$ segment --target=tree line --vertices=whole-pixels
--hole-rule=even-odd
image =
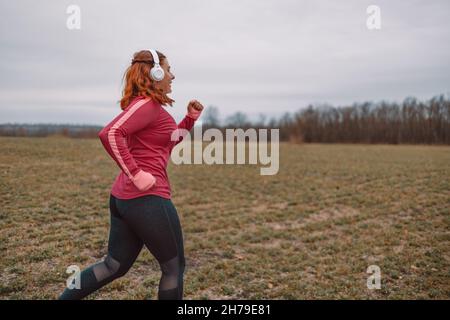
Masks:
[[[258,120],[250,121],[247,115],[242,112],[237,112],[227,117],[224,122],[220,118],[219,109],[214,106],[207,106],[201,118],[204,129],[217,128],[222,131],[228,128],[241,128],[245,130],[250,128],[261,129],[280,128],[280,140],[301,143],[377,143],[400,144],[404,143],[413,144],[450,144],[450,100],[442,94],[425,101],[420,101],[413,97],[406,98],[401,103],[381,101],[377,103],[371,102],[355,103],[349,106],[311,105],[292,113],[287,112],[277,118],[268,118],[262,113]],[[58,135],[76,138],[96,138],[102,126],[85,125],[43,124],[0,124],[0,135],[7,136],[32,136],[43,137],[51,135]]]
[[[280,140],[284,141],[313,143],[377,143],[400,144],[404,143],[413,144],[450,144],[450,100],[442,94],[426,101],[420,101],[413,97],[406,98],[402,103],[388,102],[384,101],[377,103],[370,102],[356,103],[350,106],[335,107],[329,105],[309,106],[294,113],[285,113],[278,119],[271,118],[267,121],[262,114],[259,121],[250,122],[245,114],[238,112],[228,117],[225,124],[222,128],[280,128]],[[216,127],[218,122],[218,108],[206,108],[203,120],[205,127]]]

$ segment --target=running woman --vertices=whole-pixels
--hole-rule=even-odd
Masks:
[[[120,102],[122,112],[100,131],[98,135],[104,147],[120,169],[111,189],[109,201],[110,211],[110,226],[107,256],[101,261],[86,268],[80,273],[80,288],[65,289],[58,299],[81,299],[114,280],[126,274],[145,245],[158,262],[162,273],[158,289],[158,300],[181,300],[183,296],[183,277],[185,266],[183,235],[177,211],[171,200],[171,190],[166,169],[171,151],[175,145],[182,141],[185,134],[191,129],[203,110],[203,105],[196,100],[189,101],[186,116],[177,124],[169,113],[161,105],[172,105],[173,100],[167,96],[171,91],[171,83],[174,78],[167,57],[158,51],[152,49],[136,52],[124,76],[125,82],[122,98]]]

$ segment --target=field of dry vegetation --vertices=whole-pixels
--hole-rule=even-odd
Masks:
[[[184,299],[425,299],[450,298],[450,147],[413,145],[292,144],[283,143],[280,147],[280,169],[276,176],[260,176],[258,165],[175,165],[171,163],[169,167],[174,203],[180,216],[184,234],[186,263]],[[67,266],[75,264],[83,268],[101,259],[106,253],[109,225],[109,193],[111,185],[119,169],[103,148],[98,139],[0,137],[0,249],[0,299],[55,299],[65,287]],[[144,249],[128,274],[91,295],[88,299],[156,299],[160,272],[157,261]],[[369,290],[366,285],[369,265],[378,265],[381,270],[381,290]]]

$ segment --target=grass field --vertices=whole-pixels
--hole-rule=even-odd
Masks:
[[[420,146],[305,144],[301,145],[281,144],[280,149],[280,170],[276,176],[261,176],[257,165],[169,165],[174,202],[180,217],[184,234],[186,263],[184,299],[425,299],[450,298],[450,147],[436,146]],[[0,137],[0,245],[1,251],[0,274],[0,299],[55,299],[65,287],[67,266],[75,264],[83,268],[101,259],[106,253],[109,224],[109,193],[111,185],[119,169],[109,157],[97,139],[39,138],[18,138]],[[129,273],[92,295],[88,299],[155,299],[160,275],[159,266],[147,250],[143,250]],[[378,265],[381,270],[381,289],[369,290],[366,285],[369,265]]]

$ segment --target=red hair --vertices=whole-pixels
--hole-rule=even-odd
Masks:
[[[144,96],[152,99],[158,102],[162,105],[171,105],[175,101],[154,86],[155,82],[154,80],[150,78],[150,70],[154,65],[153,58],[149,50],[142,50],[134,53],[132,63],[127,69],[124,74],[122,81],[125,79],[125,83],[122,94],[122,97],[120,101],[120,106],[123,111],[136,96]],[[166,57],[165,55],[158,51],[156,51],[161,64]]]

